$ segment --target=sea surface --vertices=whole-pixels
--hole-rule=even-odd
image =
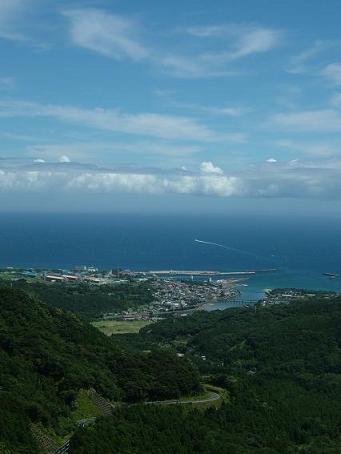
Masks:
[[[238,271],[276,269],[270,272],[260,272],[247,278],[239,288],[245,299],[258,299],[267,288],[290,287],[341,291],[341,278],[331,279],[321,273],[341,273],[341,218],[246,216],[196,216],[116,215],[0,214],[0,266],[63,268],[68,269],[81,265],[93,265],[103,269],[118,268],[136,270],[157,270],[164,269]],[[200,243],[194,240],[204,241],[211,244]]]

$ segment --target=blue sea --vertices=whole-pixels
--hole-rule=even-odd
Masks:
[[[245,298],[256,299],[266,288],[291,287],[341,291],[341,278],[331,279],[321,273],[341,273],[341,219],[329,217],[319,218],[310,217],[246,216],[193,216],[137,215],[5,214],[0,214],[0,266],[61,268],[66,269],[81,265],[93,265],[103,269],[118,268],[137,270],[178,269],[236,271],[271,269],[276,268],[274,272],[261,272],[248,278],[240,288]],[[196,239],[217,245],[196,242]]]

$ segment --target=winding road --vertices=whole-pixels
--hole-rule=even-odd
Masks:
[[[156,401],[144,402],[144,405],[174,405],[195,404],[199,404],[212,402],[217,401],[221,399],[221,397],[218,393],[210,391],[210,392],[206,393],[208,394],[207,398],[200,399],[186,400],[174,400]]]

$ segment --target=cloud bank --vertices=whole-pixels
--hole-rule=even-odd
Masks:
[[[42,191],[56,192],[60,194],[81,193],[97,193],[170,194],[222,197],[255,197],[259,198],[270,197],[312,197],[338,199],[341,195],[341,161],[332,160],[317,164],[313,162],[302,163],[298,160],[281,163],[272,159],[237,174],[228,174],[211,162],[202,162],[199,171],[195,172],[187,170],[187,168],[166,170],[154,168],[129,168],[105,169],[70,162],[64,155],[58,162],[48,163],[41,159],[37,159],[29,165],[8,165],[5,160],[0,163],[0,192],[5,193],[34,191],[38,193]]]

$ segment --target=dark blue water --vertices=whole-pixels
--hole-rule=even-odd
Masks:
[[[245,282],[249,286],[242,288],[244,294],[253,297],[262,292],[264,288],[283,287],[341,290],[341,279],[330,280],[323,272],[341,272],[341,220],[337,218],[283,218],[240,216],[221,217],[213,216],[177,216],[89,215],[54,215],[0,214],[0,266],[47,267],[69,268],[79,265],[94,265],[104,269],[120,267],[138,270],[145,269],[180,269],[233,271],[272,268],[278,268],[277,272],[256,274]],[[194,242],[195,239],[223,244],[226,248]]]

